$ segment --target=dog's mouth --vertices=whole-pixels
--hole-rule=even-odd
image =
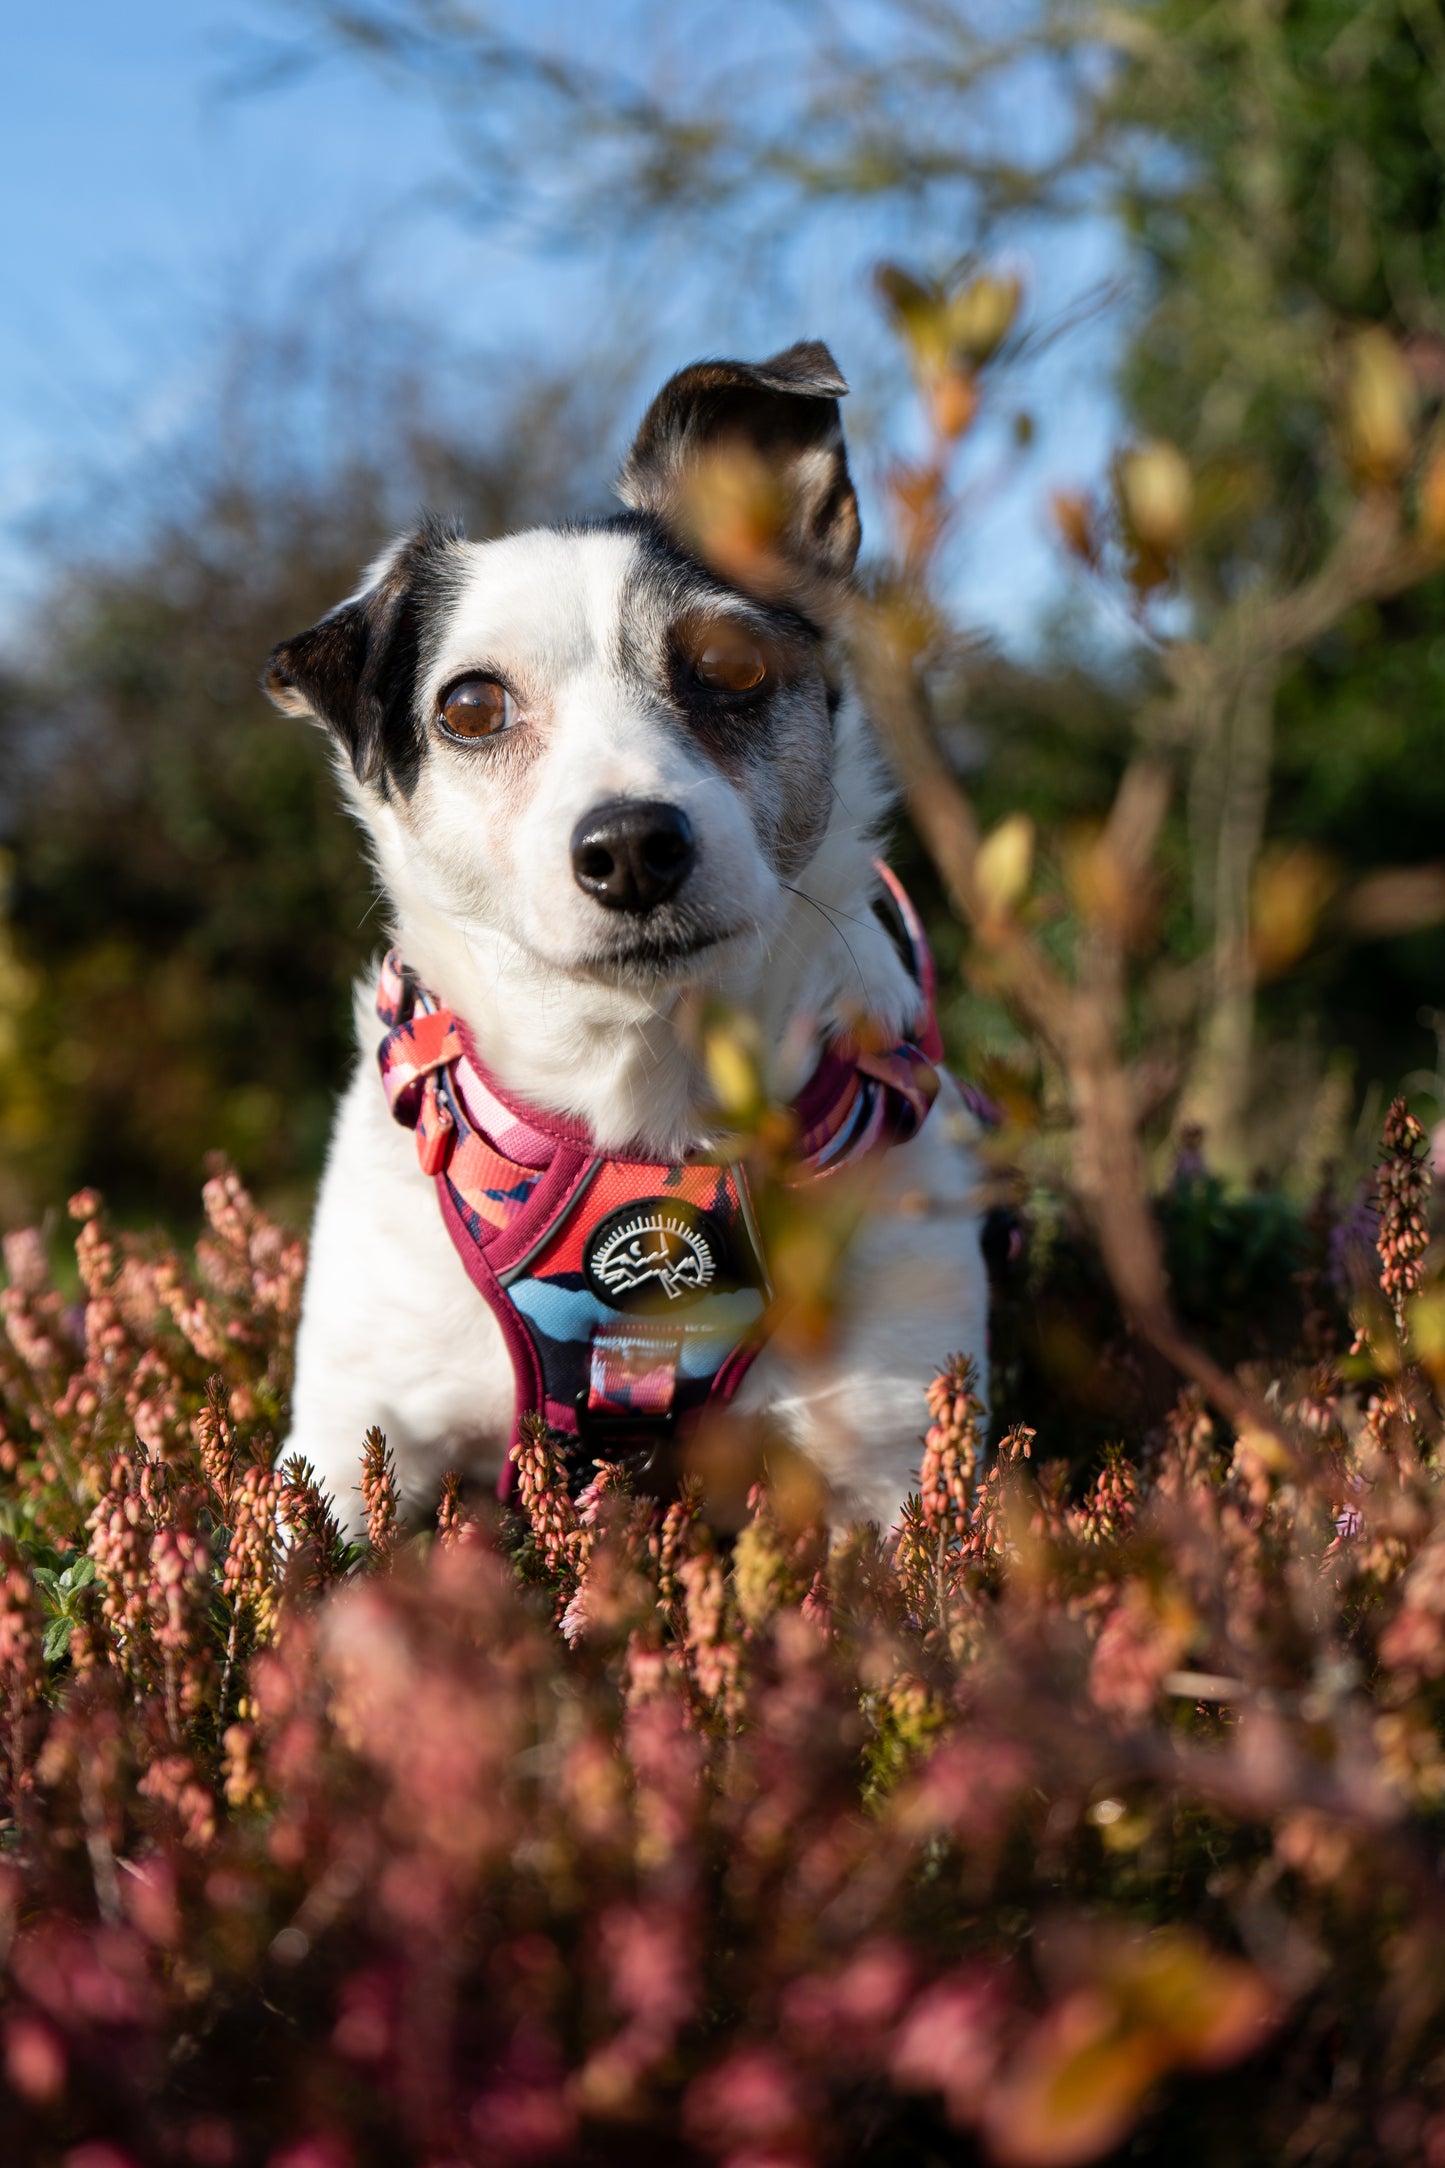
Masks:
[[[630,938],[590,952],[578,959],[574,968],[587,973],[667,977],[683,973],[700,959],[745,935],[752,929],[742,924],[724,927],[659,927],[651,931],[641,925]]]

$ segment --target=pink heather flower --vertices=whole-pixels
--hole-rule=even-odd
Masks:
[[[150,1552],[151,1577],[159,1598],[159,1616],[156,1623],[157,1640],[180,1651],[186,1648],[192,1613],[198,1598],[203,1602],[209,1583],[209,1550],[203,1539],[183,1527],[169,1526],[158,1529],[152,1540]]]
[[[236,1809],[248,1807],[259,1798],[262,1787],[257,1738],[254,1725],[246,1722],[236,1722],[227,1727],[222,1739],[225,1796],[228,1804]]]
[[[60,1343],[49,1327],[51,1323],[28,1294],[18,1286],[10,1286],[0,1296],[0,1313],[4,1319],[7,1338],[22,1362],[32,1371],[44,1373],[59,1365],[62,1355]]]
[[[1020,1796],[1038,1780],[1032,1757],[1020,1742],[970,1731],[949,1735],[934,1749],[915,1780],[899,1794],[892,1813],[902,1835],[916,1841],[938,1832],[951,1831],[971,1845],[996,1843],[1012,1822]]]
[[[185,1845],[203,1850],[214,1841],[217,1829],[216,1799],[189,1755],[180,1753],[155,1758],[138,1780],[138,1793],[174,1815]]]
[[[350,2146],[334,2133],[304,2138],[271,2154],[266,2168],[353,2168],[354,2156]]]
[[[385,1972],[374,1970],[356,1974],[343,1982],[339,1993],[340,2012],[331,2036],[333,2046],[350,2061],[379,2062],[392,2048],[395,2031],[395,1991]]]
[[[695,1478],[686,1478],[680,1495],[667,1506],[660,1528],[653,1539],[660,1601],[667,1607],[680,1599],[681,1587],[678,1577],[682,1562],[696,1550],[706,1532],[701,1523],[701,1490]]]
[[[459,1471],[451,1470],[444,1476],[436,1523],[438,1545],[444,1550],[451,1548],[466,1539],[473,1531],[473,1524],[461,1501],[461,1477]]]
[[[1133,1581],[1108,1616],[1096,1642],[1090,1666],[1090,1694],[1098,1709],[1134,1722],[1145,1718],[1157,1698],[1166,1674],[1176,1667],[1191,1619],[1181,1605],[1178,1618],[1156,1606],[1148,1590]]]
[[[1393,1101],[1383,1129],[1384,1156],[1376,1173],[1379,1222],[1377,1246],[1381,1262],[1380,1285],[1391,1305],[1398,1332],[1405,1334],[1405,1300],[1422,1285],[1425,1252],[1430,1238],[1428,1210],[1430,1174],[1426,1161],[1427,1139],[1421,1124],[1410,1113],[1403,1097]]]
[[[807,2124],[808,2104],[800,2076],[775,2048],[761,2045],[743,2045],[726,2056],[724,2060],[695,2079],[688,2089],[683,2106],[684,2127],[694,2139],[717,2150],[784,2139]]]
[[[538,1552],[556,1587],[558,1616],[564,1611],[574,1589],[579,1552],[590,1547],[590,1541],[580,1527],[576,1506],[569,1494],[560,1459],[545,1422],[531,1413],[522,1418],[521,1434],[510,1453],[517,1470],[519,1501],[530,1523]]]
[[[820,1566],[815,1572],[801,1606],[801,1616],[818,1631],[824,1640],[832,1641],[835,1631],[831,1601],[825,1571]]]
[[[729,1631],[726,1610],[726,1579],[722,1561],[714,1555],[700,1552],[682,1563],[678,1576],[683,1590],[686,1624],[686,1650],[697,1687],[706,1699],[716,1703],[729,1726],[740,1714],[741,1641]]]
[[[577,2133],[576,2113],[561,2084],[554,2082],[509,2084],[481,2094],[472,2105],[469,2120],[472,2131],[485,2150],[482,2158],[511,2164],[565,2160],[574,2149]]]
[[[236,1603],[247,1603],[266,1613],[257,1620],[262,1630],[270,1620],[266,1600],[275,1585],[277,1518],[283,1487],[281,1476],[264,1467],[249,1467],[231,1490],[228,1502],[232,1530],[222,1577],[223,1592]]]
[[[43,1675],[41,1648],[43,1627],[39,1605],[30,1575],[19,1563],[4,1568],[0,1575],[0,1674],[11,1709],[27,1706],[38,1691]]]
[[[961,2125],[975,2119],[1001,2058],[1009,2010],[998,1978],[979,1969],[964,1968],[924,1989],[899,2023],[891,2048],[890,2067],[894,2082],[906,2090],[941,2092],[951,2120]]]
[[[835,1974],[807,1974],[789,1983],[782,1996],[782,2018],[787,2031],[813,2052],[828,2051],[841,2045],[867,2053],[874,2049],[905,2003],[914,1981],[915,1963],[902,1942],[882,1939],[865,1946]]]
[[[85,1928],[52,1914],[20,1937],[12,1950],[10,1962],[12,1975],[29,2000],[64,2027],[131,2027],[154,2021],[158,2013],[155,1992],[148,1978],[146,1948],[132,1931],[113,1927]]]
[[[27,1295],[41,1295],[50,1288],[49,1260],[43,1235],[37,1227],[27,1227],[6,1233],[3,1238],[4,1267],[11,1286]]]
[[[374,1557],[379,1561],[391,1558],[397,1542],[398,1500],[394,1463],[384,1436],[378,1428],[373,1427],[365,1435],[360,1488],[366,1515],[368,1540]]]
[[[49,2022],[19,2010],[5,2017],[3,2030],[3,2064],[5,2079],[16,2094],[33,2105],[45,2105],[58,2099],[64,2089],[67,2075],[67,2057],[64,2043]]]
[[[89,1554],[96,1562],[103,1591],[102,1606],[106,1619],[129,1639],[146,1624],[151,1518],[142,1496],[138,1470],[128,1455],[120,1454],[111,1461],[108,1489],[95,1506],[87,1524],[90,1531]]]
[[[1070,1528],[1087,1543],[1107,1543],[1116,1541],[1134,1525],[1139,1497],[1138,1470],[1118,1451],[1109,1456],[1081,1506],[1070,1510],[1067,1517]]]
[[[643,1906],[621,1905],[606,1911],[599,1924],[599,1942],[611,2001],[618,2012],[643,2029],[659,2054],[696,2011],[698,1942],[695,1920],[683,1906],[658,1903]]]
[[[972,1357],[954,1355],[926,1389],[931,1422],[925,1438],[919,1473],[920,1508],[925,1527],[934,1533],[962,1536],[967,1530],[970,1502],[984,1452],[980,1426],[985,1410],[974,1389],[977,1378]]]

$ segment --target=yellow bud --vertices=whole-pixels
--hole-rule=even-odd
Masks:
[[[1310,946],[1321,914],[1338,885],[1337,869],[1323,853],[1305,844],[1268,855],[1260,865],[1253,883],[1251,945],[1256,973],[1261,979],[1273,978],[1293,964]]]
[[[1352,466],[1364,481],[1377,484],[1395,482],[1407,471],[1413,457],[1418,401],[1414,379],[1395,341],[1381,329],[1371,329],[1360,334],[1351,345],[1345,379],[1344,418],[1347,446]]]
[[[1274,1475],[1283,1475],[1289,1472],[1291,1464],[1287,1451],[1273,1434],[1246,1425],[1237,1435],[1234,1453],[1235,1465],[1244,1470],[1252,1464]]]
[[[986,912],[991,918],[1005,917],[1027,892],[1032,872],[1035,835],[1034,823],[1025,813],[1008,815],[984,840],[979,849],[975,869],[976,884]]]
[[[1148,893],[1126,877],[1114,852],[1108,847],[1100,823],[1082,824],[1064,838],[1061,850],[1063,875],[1072,901],[1086,919],[1121,938],[1127,937],[1134,925],[1141,901]]]
[[[1445,1382],[1445,1287],[1435,1286],[1419,1296],[1409,1307],[1409,1329],[1417,1357],[1438,1386]]]
[[[1120,507],[1131,534],[1151,550],[1165,557],[1177,551],[1187,536],[1193,508],[1194,490],[1190,467],[1176,446],[1160,438],[1122,454],[1117,465],[1117,484]]]
[[[838,1246],[827,1227],[815,1221],[799,1219],[785,1227],[776,1239],[770,1260],[774,1282],[779,1295],[788,1300],[805,1302],[823,1297],[829,1289],[838,1258]]]
[[[939,287],[932,281],[921,281],[898,265],[884,264],[875,275],[875,285],[907,349],[915,372],[925,383],[933,379],[947,366],[949,346],[946,305]]]
[[[712,1026],[704,1035],[703,1049],[706,1072],[716,1104],[723,1113],[741,1121],[755,1113],[762,1102],[761,1082],[754,1052],[733,1024]]]
[[[752,592],[769,593],[786,585],[786,532],[794,507],[777,473],[763,458],[738,441],[729,441],[691,467],[683,481],[677,517],[690,546],[705,564]]]
[[[1014,324],[1021,298],[1021,283],[1016,277],[983,273],[953,295],[947,306],[946,325],[950,348],[957,357],[975,368],[988,361],[999,349]]]

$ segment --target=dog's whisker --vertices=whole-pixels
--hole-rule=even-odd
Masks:
[[[389,900],[384,889],[379,886],[377,892],[358,921],[357,926],[358,931],[365,927],[372,914]]]
[[[866,1003],[869,992],[867,981],[853,949],[837,922],[831,907],[825,905],[794,884],[782,882],[781,886],[815,909],[836,932],[852,962]],[[862,921],[854,919],[853,923],[862,925]]]

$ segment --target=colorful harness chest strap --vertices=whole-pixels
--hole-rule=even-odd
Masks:
[[[597,1151],[583,1126],[527,1105],[505,1092],[483,1063],[463,1022],[425,991],[394,950],[383,963],[376,1010],[387,1030],[377,1054],[393,1118],[414,1129],[420,1165],[435,1180],[441,1211],[462,1262],[505,1334],[516,1377],[516,1420],[535,1410],[563,1437],[578,1440],[579,1461],[661,1444],[708,1405],[730,1401],[766,1337],[769,1283],[743,1167],[700,1152],[675,1163]],[[937,1093],[940,1046],[935,1019],[932,960],[916,912],[890,869],[879,865],[921,993],[918,1038],[872,1054],[850,1039],[832,1041],[796,1102],[796,1182],[816,1181],[918,1131]]]

